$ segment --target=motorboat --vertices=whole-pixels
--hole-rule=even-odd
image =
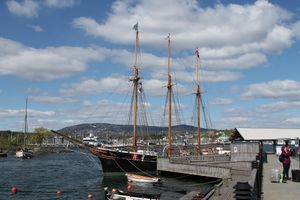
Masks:
[[[159,200],[160,198],[160,194],[149,194],[134,192],[128,191],[124,191],[113,188],[111,191],[108,191],[108,190],[107,186],[104,190],[106,200],[114,200],[118,199],[127,200]]]

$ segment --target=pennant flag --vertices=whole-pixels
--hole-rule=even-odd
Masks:
[[[133,26],[133,30],[138,31],[138,23],[137,23]]]
[[[199,59],[199,49],[197,47],[195,54],[196,52],[196,54]]]

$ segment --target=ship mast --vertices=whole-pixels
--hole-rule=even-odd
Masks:
[[[170,35],[169,33],[167,40],[168,38],[168,86],[167,84],[168,92],[168,125],[168,156],[170,159],[172,151],[171,146],[172,141],[171,140],[171,133],[172,117],[172,84],[170,70]]]
[[[26,136],[28,127],[27,126],[27,112],[28,98],[26,98],[25,114],[24,125],[24,139],[23,144],[24,142],[24,149],[26,145]]]
[[[198,75],[199,55],[199,50],[197,47],[195,54],[196,52],[196,86],[196,91],[197,107],[197,142],[198,146],[197,147],[199,153],[201,150],[201,141],[200,124],[200,102],[201,98],[200,87]]]
[[[136,32],[135,50],[134,59],[134,77],[129,80],[132,81],[133,81],[133,99],[134,97],[133,104],[133,109],[134,113],[133,117],[133,132],[134,136],[133,141],[133,147],[136,152],[137,140],[137,120],[138,102],[138,85],[140,78],[138,74],[137,57],[139,46],[138,23],[136,23],[133,27],[133,28]]]

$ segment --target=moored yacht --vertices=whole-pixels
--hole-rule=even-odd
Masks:
[[[83,138],[83,143],[94,146],[100,146],[100,142],[99,137],[94,135],[95,134],[90,133],[89,136]]]

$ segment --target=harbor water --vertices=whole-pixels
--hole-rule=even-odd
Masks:
[[[88,194],[92,194],[94,200],[100,200],[104,199],[104,187],[108,187],[109,189],[116,188],[126,191],[129,184],[132,186],[132,191],[147,193],[161,194],[161,199],[171,200],[172,199],[178,199],[190,191],[195,190],[203,190],[207,191],[212,185],[199,177],[175,176],[162,177],[162,183],[157,185],[147,184],[128,183],[124,174],[115,174],[103,175],[100,162],[97,158],[88,153],[78,151],[67,153],[54,153],[36,156],[32,159],[18,159],[11,155],[6,158],[0,158],[0,200],[7,200],[7,199],[22,200],[67,199],[76,200],[88,199]],[[15,185],[19,191],[15,194],[12,194],[11,189]],[[62,195],[58,196],[56,191],[61,191]]]

